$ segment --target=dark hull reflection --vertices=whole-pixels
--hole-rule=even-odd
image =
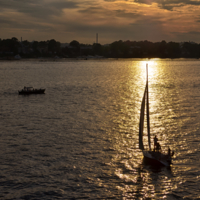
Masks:
[[[171,170],[171,168],[172,167],[168,166],[167,167],[163,165],[159,162],[155,160],[150,159],[146,157],[143,157],[143,159],[142,164],[146,166],[149,166],[152,171],[157,172],[155,171],[160,172],[162,168],[168,168],[166,169]]]

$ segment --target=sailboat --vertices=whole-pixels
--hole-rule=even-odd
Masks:
[[[146,85],[144,93],[142,100],[140,116],[139,131],[139,148],[142,150],[145,161],[146,159],[150,164],[155,165],[159,165],[170,166],[172,158],[172,157],[174,153],[172,152],[168,149],[168,154],[162,153],[161,150],[157,149],[156,151],[155,147],[155,145],[153,150],[151,150],[151,146],[150,127],[149,106],[149,99],[148,80],[148,63],[146,66]],[[149,150],[145,150],[143,143],[143,131],[144,127],[145,111],[145,103],[146,105],[146,110],[147,128],[148,142]]]

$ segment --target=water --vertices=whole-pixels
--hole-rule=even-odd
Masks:
[[[199,159],[200,155],[200,64],[199,60],[183,60],[122,60],[82,61],[48,62],[32,61],[0,62],[0,176],[0,199],[148,199],[200,199],[200,163]],[[145,66],[148,61],[149,68],[150,117],[152,140],[156,133],[163,151],[167,151],[168,146],[176,152],[170,169],[165,167],[157,168],[148,165],[143,162],[143,156],[138,147],[138,127],[141,102],[145,85]],[[19,96],[17,91],[25,86],[43,87],[47,89],[45,95]],[[147,146],[147,136],[143,140]]]

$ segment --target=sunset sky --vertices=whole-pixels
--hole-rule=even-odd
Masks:
[[[96,33],[98,33],[99,39],[99,43],[103,44],[110,43],[119,40],[124,40],[137,41],[148,40],[154,42],[165,40],[167,42],[171,41],[178,42],[191,41],[200,43],[200,1],[195,0],[121,0],[39,0],[0,0],[0,39],[6,39],[16,37],[19,41],[20,39],[31,41],[35,40],[40,41],[54,39],[59,42],[66,43],[76,40],[82,43],[93,44],[96,40]]]

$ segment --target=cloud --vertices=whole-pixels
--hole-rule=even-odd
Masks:
[[[99,41],[105,43],[112,42],[116,40],[148,40],[152,41],[167,40],[179,40],[180,38],[193,37],[198,41],[200,40],[197,36],[200,30],[199,25],[200,20],[199,7],[200,2],[188,0],[182,2],[178,0],[170,0],[168,1],[160,0],[94,0],[37,0],[0,0],[0,16],[1,38],[15,37],[22,36],[28,40],[45,40],[53,38],[62,42],[71,41],[74,39],[84,43],[93,43],[97,32],[99,33]]]
[[[34,1],[32,0],[26,1],[28,0],[0,0],[0,6],[1,10],[10,9],[8,10],[13,10],[17,12],[21,13],[34,17],[44,19],[42,18],[47,18],[53,15],[58,15],[62,14],[64,9],[71,9],[76,8],[79,6],[78,5],[75,1],[63,0],[55,1],[35,0]]]
[[[121,10],[120,9],[115,11],[117,17],[128,18],[135,18],[139,16],[141,16],[136,12],[127,12],[125,9]]]
[[[59,2],[50,0],[28,0],[30,1],[24,0],[0,0],[0,25],[2,30],[7,28],[10,27],[10,30],[16,29],[16,31],[20,30],[21,28],[21,31],[28,30],[33,31],[44,31],[46,30],[51,31],[56,29],[55,25],[58,21],[58,17],[60,17],[61,18],[64,12],[64,9],[75,9],[79,7],[79,2],[72,1],[68,0],[59,0]]]
[[[178,7],[182,7],[186,5],[196,5],[196,6],[200,5],[200,1],[196,0],[183,0],[185,1],[177,0],[166,0],[168,1],[162,0],[134,0],[134,2],[141,4],[146,4],[150,5],[154,3],[157,3],[160,8],[163,9],[164,9],[172,11],[174,9],[172,8]]]
[[[103,0],[106,2],[116,2],[118,0]]]
[[[108,11],[107,10],[100,6],[91,6],[89,7],[85,8],[87,9],[81,9],[77,12],[83,13],[92,14],[106,14],[104,13]]]
[[[199,41],[200,33],[200,31],[188,31],[184,32],[171,32],[172,35],[173,33],[174,39],[178,42],[187,42],[191,41],[192,42]]]

